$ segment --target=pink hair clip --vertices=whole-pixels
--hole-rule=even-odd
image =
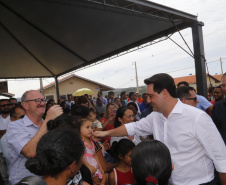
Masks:
[[[152,182],[156,184],[157,185],[158,184],[158,180],[154,177],[152,176],[150,176],[146,178],[145,179],[148,184],[148,182]]]

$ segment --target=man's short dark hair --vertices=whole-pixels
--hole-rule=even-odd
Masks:
[[[126,94],[126,91],[122,91],[120,95],[121,97]]]
[[[130,100],[132,96],[132,95],[136,93],[134,92],[130,92],[129,95]]]
[[[0,99],[0,102],[7,101],[9,102],[9,99]]]
[[[114,95],[114,92],[113,91],[109,91],[108,94],[109,95]]]
[[[103,94],[102,91],[100,91],[98,92],[102,95]]]
[[[144,82],[146,85],[153,84],[154,86],[154,91],[158,93],[159,94],[161,93],[163,89],[167,89],[167,90],[172,97],[176,97],[176,88],[174,80],[171,76],[165,73],[160,73],[155,75],[154,75],[151,77],[144,80]]]
[[[10,98],[9,101],[12,100],[16,100],[17,102],[17,99],[15,98]]]
[[[15,117],[16,115],[16,109],[19,108],[23,110],[26,110],[21,106],[18,105],[14,107],[10,110],[10,117]]]
[[[180,85],[189,86],[188,82],[184,81],[182,81],[178,83],[177,86],[178,88]]]
[[[187,98],[191,96],[189,91],[193,90],[194,91],[196,90],[192,87],[188,86],[189,87],[185,86],[181,86],[183,87],[179,87],[178,86],[177,91],[176,97],[180,99],[181,101],[183,98]]]

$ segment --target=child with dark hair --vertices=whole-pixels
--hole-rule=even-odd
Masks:
[[[90,108],[89,111],[89,118],[93,123],[93,127],[94,131],[98,130],[96,131],[102,131],[103,129],[101,122],[97,119],[97,115],[95,109],[94,108]]]
[[[42,137],[39,142],[37,146],[37,153],[35,157],[28,159],[25,165],[28,170],[37,175],[41,176],[46,181],[48,185],[53,185],[57,184],[66,185],[68,179],[76,175],[76,174],[82,165],[82,156],[84,152],[84,146],[78,133],[71,131],[67,129],[56,129],[50,132],[49,132]]]
[[[83,118],[80,121],[81,124],[80,129],[80,134],[82,139],[85,146],[85,152],[83,157],[83,161],[85,165],[89,168],[90,165],[94,167],[96,170],[93,175],[94,176],[99,176],[100,179],[102,179],[102,177],[103,173],[104,173],[98,158],[95,152],[95,147],[94,143],[91,138],[93,134],[93,124],[89,119]]]
[[[138,144],[134,150],[132,156],[132,169],[136,182],[137,185],[145,185],[143,184],[152,185],[167,185],[168,183],[169,178],[170,178],[173,166],[171,160],[170,152],[168,148],[162,143],[159,141],[155,140],[152,140],[148,141],[144,141]]]
[[[75,118],[77,117],[70,115],[66,115],[64,114],[60,116],[53,120],[51,120],[47,122],[47,128],[50,132],[51,131],[58,128],[59,129],[69,129],[73,131],[78,131],[76,132],[80,133],[80,122]],[[91,174],[88,168],[84,165],[82,165],[82,166],[77,174],[73,177],[69,179],[68,180],[67,185],[80,185],[81,183],[86,184],[88,184],[87,183],[92,185],[92,179]]]
[[[135,147],[135,145],[131,140],[127,139],[122,139],[118,142],[113,142],[111,150],[112,150],[112,153],[116,160],[117,160],[118,164],[109,175],[109,185],[116,185],[133,184],[136,182],[132,173],[131,166],[131,159],[133,150]]]

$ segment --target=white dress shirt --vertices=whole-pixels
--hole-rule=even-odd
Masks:
[[[214,178],[214,171],[213,162],[218,172],[226,173],[226,147],[215,125],[210,117],[203,111],[191,106],[181,103],[183,102],[178,101],[168,118],[165,118],[162,113],[154,112],[137,122],[125,124],[129,136],[135,135],[142,136],[153,134],[154,138],[164,143],[169,148],[174,168],[170,182],[175,185],[194,185],[209,182]]]
[[[9,122],[10,123],[11,123],[10,116],[9,114],[6,118],[1,117],[3,116],[1,114],[0,116],[0,130],[7,130]],[[1,146],[0,147],[0,153],[2,153]]]

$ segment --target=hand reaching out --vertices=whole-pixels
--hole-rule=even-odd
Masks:
[[[95,131],[93,134],[94,136],[98,138],[101,137],[106,137],[108,132],[106,131]]]
[[[109,142],[108,144],[107,140],[102,144],[105,150],[110,150],[110,147],[111,149]]]

